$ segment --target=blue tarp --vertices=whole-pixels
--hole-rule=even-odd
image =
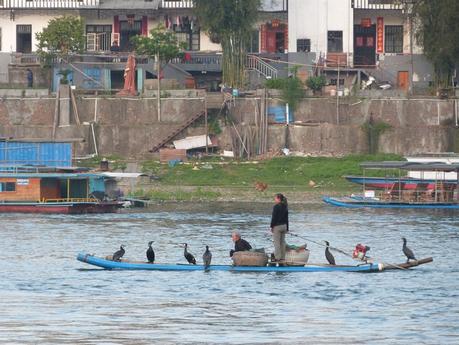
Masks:
[[[273,122],[280,123],[285,123],[286,121],[286,108],[283,104],[282,106],[272,106],[268,107],[268,117],[269,115],[271,121]],[[293,113],[290,108],[289,115],[289,123],[293,122]]]
[[[29,165],[43,165],[53,167],[68,167],[72,166],[72,143],[40,142],[12,141],[0,141],[0,164]]]

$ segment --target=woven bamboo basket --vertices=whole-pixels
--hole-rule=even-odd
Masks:
[[[291,266],[303,266],[307,264],[309,257],[309,253],[310,253],[308,249],[303,249],[299,251],[293,250],[288,250],[286,251],[285,260],[285,264]]]
[[[236,252],[234,253],[232,258],[233,260],[234,266],[266,266],[268,262],[268,257],[265,253],[248,251],[242,251],[240,252]]]

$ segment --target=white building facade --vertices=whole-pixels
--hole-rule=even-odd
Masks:
[[[412,87],[414,83],[419,83],[423,87],[427,87],[431,80],[432,68],[420,49],[415,43],[413,37],[413,32],[406,8],[395,0],[290,0],[288,8],[289,14],[289,53],[295,53],[308,52],[315,53],[317,63],[326,67],[336,67],[339,63],[341,67],[365,69],[371,70],[371,74],[378,79],[391,82],[399,88],[407,90]]]
[[[320,56],[328,56],[330,53],[330,60],[341,59],[340,63],[347,62],[351,62],[353,47],[353,11],[351,5],[351,0],[290,0],[288,9],[289,13],[289,52],[313,52]]]

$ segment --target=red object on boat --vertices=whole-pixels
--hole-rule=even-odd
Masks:
[[[353,258],[359,259],[363,260],[365,258],[366,254],[370,247],[360,244],[361,243],[357,244],[353,252]]]

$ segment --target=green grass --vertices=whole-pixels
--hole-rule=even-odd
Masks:
[[[352,155],[341,158],[311,157],[281,157],[263,161],[253,162],[223,161],[219,159],[208,160],[204,163],[203,161],[193,161],[188,164],[181,164],[172,168],[167,165],[152,161],[143,162],[143,172],[154,174],[160,177],[159,185],[192,186],[239,187],[249,186],[252,188],[256,181],[266,183],[271,187],[280,186],[290,188],[308,189],[310,180],[314,181],[320,189],[333,190],[346,190],[353,187],[342,178],[345,175],[361,175],[360,163],[366,161],[401,160],[399,155]],[[377,171],[371,171],[373,176],[382,175]],[[195,166],[200,170],[193,170]]]
[[[91,169],[99,168],[101,160],[105,158],[109,161],[109,168],[112,170],[122,170],[126,169],[126,161],[121,156],[117,155],[109,155],[105,156],[96,156],[86,159],[78,160],[76,161],[76,165],[80,167],[93,168]]]

